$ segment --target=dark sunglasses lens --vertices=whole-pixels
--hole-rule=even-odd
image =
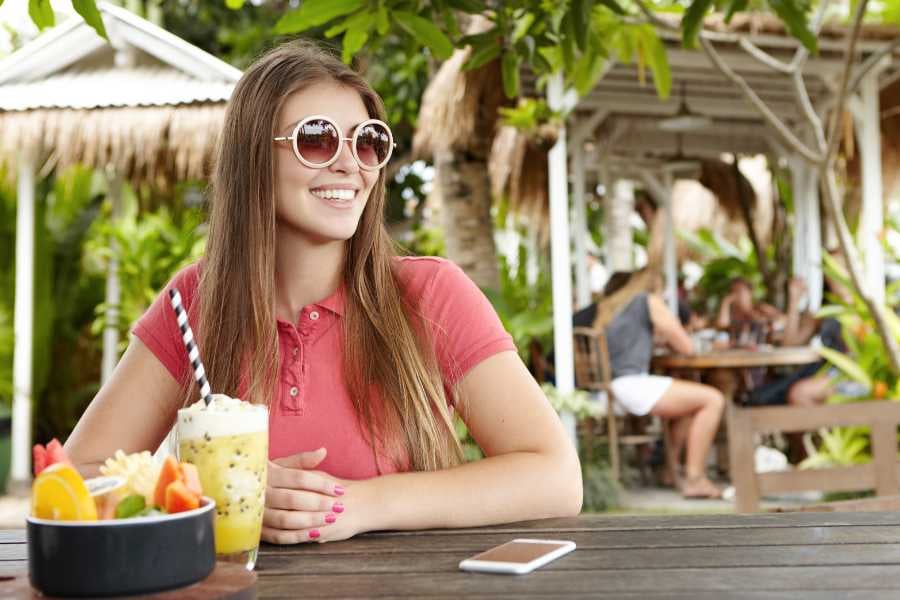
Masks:
[[[373,123],[368,123],[358,132],[355,139],[357,156],[363,164],[370,167],[374,167],[383,163],[388,157],[390,152],[391,140],[390,134],[384,125]]]
[[[324,120],[312,120],[302,125],[297,134],[297,149],[301,156],[307,161],[314,164],[324,164],[333,158],[337,152],[339,143],[339,137],[334,125]]]

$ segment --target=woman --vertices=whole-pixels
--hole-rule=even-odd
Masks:
[[[605,328],[612,373],[611,387],[617,401],[631,413],[639,416],[650,414],[673,421],[672,436],[676,457],[686,445],[685,474],[681,490],[684,497],[703,498],[721,498],[721,491],[705,475],[706,458],[720,422],[724,407],[724,397],[720,391],[711,386],[649,374],[655,335],[677,352],[687,354],[693,353],[693,343],[676,316],[668,309],[662,298],[655,294],[639,293],[619,309],[607,324],[602,311],[597,311],[593,327]],[[604,297],[609,298],[628,283],[632,273],[618,272],[611,277],[604,290]]]
[[[558,418],[527,371],[485,297],[454,264],[435,258],[396,258],[382,221],[385,193],[385,166],[393,146],[381,99],[362,78],[330,54],[298,40],[273,49],[248,69],[234,90],[222,130],[211,188],[210,234],[205,259],[178,273],[168,287],[178,286],[194,327],[212,390],[270,406],[270,459],[262,539],[274,543],[341,540],[369,530],[465,527],[579,513],[582,493],[579,462]],[[84,473],[93,473],[118,447],[130,452],[156,448],[172,425],[178,408],[198,398],[166,289],[134,328],[135,336],[112,377],[94,399],[66,444],[67,453]],[[487,458],[465,465],[450,420],[457,411]]]

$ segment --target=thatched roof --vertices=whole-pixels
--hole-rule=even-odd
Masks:
[[[23,152],[36,157],[43,169],[80,163],[95,168],[115,167],[119,174],[130,181],[166,188],[179,181],[205,178],[228,99],[242,72],[124,9],[101,1],[98,5],[112,41],[102,39],[80,19],[72,19],[54,28],[0,62],[0,163],[15,164]]]
[[[146,182],[160,188],[165,188],[178,181],[203,179],[208,173],[217,134],[220,130],[225,108],[221,102],[181,106],[87,109],[43,109],[24,111],[0,112],[0,162],[12,162],[22,148],[40,149],[40,162],[63,168],[78,163],[96,168],[112,166],[126,179],[133,182]]]
[[[500,65],[498,60],[494,60],[476,69],[463,72],[462,67],[469,57],[472,49],[467,48],[455,51],[451,57],[442,64],[424,92],[418,118],[418,126],[413,139],[413,154],[418,157],[429,157],[436,152],[445,150],[462,151],[486,158],[489,152],[498,118],[498,108],[508,103],[502,90]],[[471,20],[466,33],[473,34],[485,31],[490,25],[489,21],[479,17]]]

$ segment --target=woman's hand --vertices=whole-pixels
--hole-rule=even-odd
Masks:
[[[312,452],[303,452],[269,462],[262,533],[262,541],[279,544],[290,544],[312,541],[322,541],[348,538],[357,532],[351,527],[337,525],[349,520],[344,512],[346,508],[344,495],[350,490],[348,484],[323,472],[314,470],[326,456],[325,447]]]

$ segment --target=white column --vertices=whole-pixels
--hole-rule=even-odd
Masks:
[[[877,73],[866,75],[860,86],[860,102],[862,110],[857,123],[859,133],[862,177],[862,208],[860,222],[858,229],[859,243],[864,256],[866,281],[870,291],[876,300],[883,301],[885,296],[885,279],[884,258],[881,239],[884,225],[881,156],[881,143],[879,109],[879,90]]]
[[[18,166],[17,198],[16,248],[15,298],[14,311],[14,341],[11,480],[27,481],[31,474],[32,383],[34,280],[35,216],[35,159],[30,156],[20,155]]]
[[[611,194],[607,194],[608,200],[605,207],[606,243],[607,262],[611,273],[618,271],[629,271],[633,269],[633,236],[630,221],[634,206],[634,186],[631,180],[620,179],[614,182]]]
[[[805,206],[806,236],[807,244],[806,248],[807,266],[808,310],[814,313],[821,308],[823,297],[823,285],[821,223],[818,170],[813,168],[807,168],[807,183],[805,187],[807,201]]]
[[[587,263],[587,248],[586,239],[589,234],[586,221],[585,182],[585,161],[583,147],[574,147],[572,154],[573,171],[572,186],[572,195],[573,199],[572,212],[572,236],[574,244],[574,254],[576,293],[576,308],[583,308],[592,302],[590,284],[590,280]]]
[[[678,316],[677,269],[677,261],[675,239],[675,228],[672,202],[673,174],[667,170],[664,175],[664,185],[663,206],[665,222],[664,255],[665,289],[666,302],[673,314]]]
[[[119,262],[117,257],[118,243],[112,239],[111,246],[112,254],[108,265],[106,281],[105,301],[106,307],[106,326],[103,333],[103,351],[101,367],[101,384],[106,383],[110,378],[118,360],[118,352],[119,334],[118,323],[120,312],[120,297]],[[122,208],[122,177],[112,169],[107,169],[107,175],[112,222],[116,224],[121,216]]]
[[[557,141],[548,154],[550,220],[551,234],[551,263],[556,387],[560,393],[566,394],[574,391],[574,369],[572,327],[572,294],[569,238],[566,139],[566,129],[562,126]],[[550,108],[554,110],[561,108],[564,93],[562,75],[558,73],[550,78],[547,88],[547,97]],[[562,418],[571,439],[577,445],[574,416],[565,413]]]
[[[809,168],[804,159],[796,154],[789,158],[794,212],[794,237],[792,241],[793,275],[801,278],[806,282],[811,294],[813,287],[808,274],[810,263],[808,255],[809,241],[809,226],[807,206],[809,202]]]

